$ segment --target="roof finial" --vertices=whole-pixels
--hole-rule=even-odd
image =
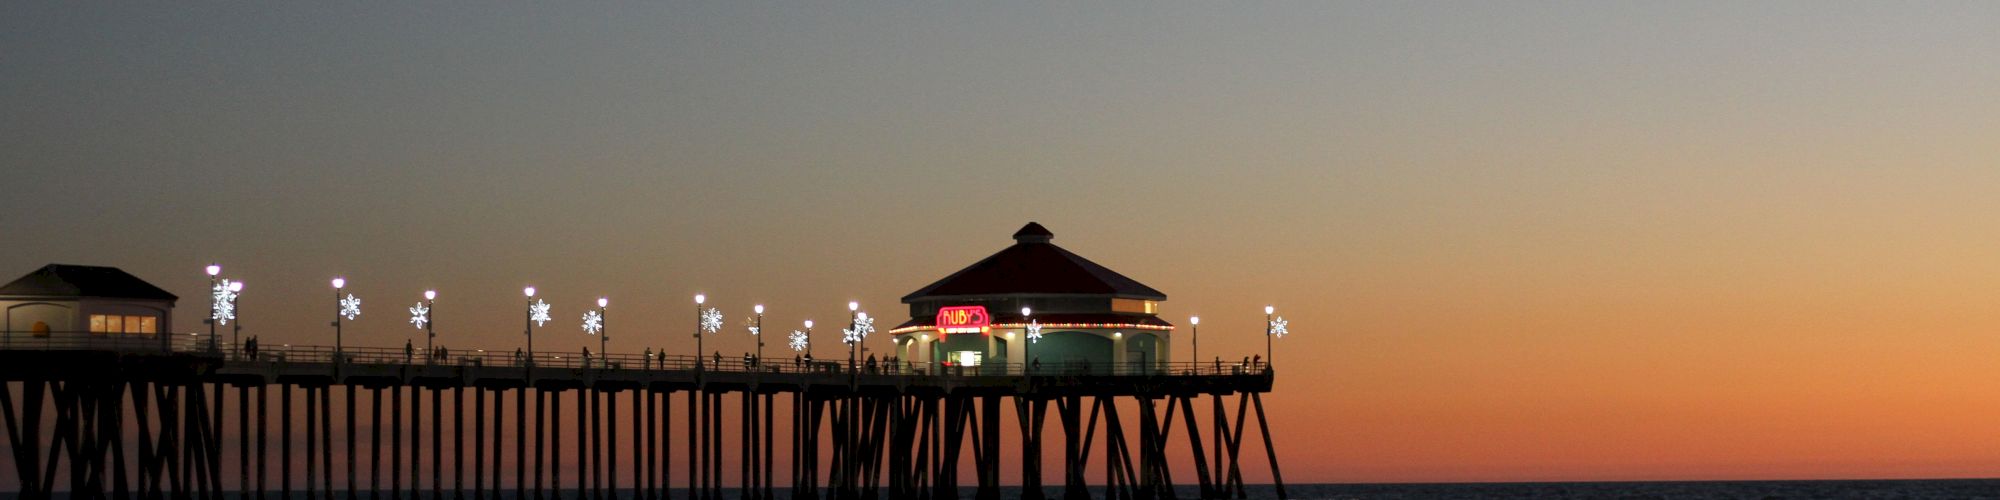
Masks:
[[[1019,244],[1036,243],[1049,243],[1053,237],[1053,233],[1038,223],[1031,221],[1012,236]]]

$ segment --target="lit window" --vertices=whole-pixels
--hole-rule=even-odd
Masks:
[[[114,333],[133,334],[158,334],[158,318],[151,316],[91,315],[89,319],[89,332],[96,334]]]

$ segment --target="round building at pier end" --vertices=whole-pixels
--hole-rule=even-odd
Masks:
[[[1032,221],[1012,235],[1015,244],[901,298],[910,308],[910,319],[889,331],[895,337],[895,355],[919,371],[926,366],[958,373],[996,375],[1040,374],[1055,375],[1144,375],[1164,372],[1171,357],[1171,335],[1175,326],[1157,316],[1159,303],[1167,299],[1165,294],[1052,243],[1053,233]]]

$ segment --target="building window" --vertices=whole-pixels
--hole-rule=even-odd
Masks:
[[[125,334],[153,334],[158,333],[157,318],[152,316],[122,315],[90,315],[90,332],[96,334],[120,333]]]

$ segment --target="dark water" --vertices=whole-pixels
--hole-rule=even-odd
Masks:
[[[1740,481],[1552,483],[1359,484],[1316,484],[1288,485],[1289,498],[1307,500],[1330,499],[2000,499],[2000,479],[1967,479],[1955,480]],[[1246,486],[1247,499],[1277,499],[1276,489],[1268,485]],[[1176,487],[1178,498],[1197,499],[1195,486]],[[1021,488],[1005,487],[1002,492],[1004,499],[1020,498]],[[1059,499],[1062,489],[1058,486],[1044,488],[1048,499]],[[975,499],[974,488],[963,488],[961,499]],[[14,500],[17,495],[12,492],[0,492],[0,500]],[[778,498],[790,498],[788,489],[778,488]],[[734,500],[738,497],[734,491],[725,491],[723,499]],[[375,500],[368,492],[359,493],[357,500]],[[687,498],[686,491],[674,490],[672,498]],[[1102,487],[1092,489],[1093,497],[1104,497]],[[574,490],[565,489],[561,498],[574,498]],[[294,491],[293,499],[305,500],[302,491]],[[505,500],[534,500],[518,498],[510,493]],[[334,500],[345,500],[344,492],[333,496]],[[620,498],[633,499],[628,489]],[[56,500],[67,500],[67,496],[58,492]],[[276,493],[268,493],[266,499],[278,499]],[[448,489],[444,498],[453,498]],[[381,499],[391,498],[385,491]]]

